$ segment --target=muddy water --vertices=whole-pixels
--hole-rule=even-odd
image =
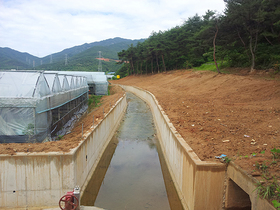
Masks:
[[[81,200],[81,204],[87,206],[97,206],[105,209],[118,210],[131,209],[135,210],[140,209],[166,210],[170,209],[177,210],[183,209],[181,205],[172,181],[169,174],[160,150],[157,146],[158,141],[151,113],[149,107],[140,99],[131,93],[127,93],[128,107],[123,121],[120,127],[105,151],[96,171],[90,181]]]

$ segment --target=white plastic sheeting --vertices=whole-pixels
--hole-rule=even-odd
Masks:
[[[89,92],[90,94],[101,95],[107,95],[108,93],[108,83],[107,78],[105,74],[105,72],[92,72],[74,71],[45,71],[45,73],[56,73],[60,75],[65,75],[81,76],[86,77],[87,83],[89,87]]]
[[[107,95],[108,93],[108,85],[107,76],[105,75],[100,75],[96,74],[98,75],[93,75],[93,78],[95,86],[94,91],[96,96],[97,95]]]
[[[42,141],[51,134],[51,127],[72,110],[73,110],[83,103],[86,104],[87,100],[88,86],[85,77],[58,75],[53,73],[49,73],[26,71],[4,71],[0,73],[0,142],[11,142]]]

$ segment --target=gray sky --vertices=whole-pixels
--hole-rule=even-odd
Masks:
[[[172,28],[178,25],[182,25],[184,21],[196,14],[200,15],[204,15],[207,10],[214,10],[222,14],[225,7],[224,0],[0,0],[0,47],[8,47],[23,52],[27,52],[38,57],[42,57],[74,46],[117,37],[132,39],[148,38],[152,31],[164,31]]]

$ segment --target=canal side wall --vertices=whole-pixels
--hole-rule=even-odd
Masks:
[[[75,148],[68,153],[60,153],[56,152],[44,153],[18,153],[15,155],[0,155],[0,209],[14,208],[23,209],[34,207],[40,209],[47,206],[58,206],[59,199],[68,191],[72,191],[75,186],[80,186],[82,194],[103,153],[118,127],[127,107],[126,95],[119,99],[113,107],[99,123],[89,131],[85,132],[78,147]]]
[[[164,156],[171,175],[179,196],[185,209],[192,210],[206,210],[204,209],[213,210],[220,210],[222,208],[225,174],[226,165],[220,163],[214,162],[201,161],[198,157],[177,131],[159,104],[154,95],[149,92],[136,87],[126,86],[121,86],[127,91],[133,93],[148,103],[152,111],[157,129],[157,133]]]

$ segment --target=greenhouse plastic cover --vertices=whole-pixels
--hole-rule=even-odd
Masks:
[[[94,83],[95,89],[94,87],[95,95],[107,95],[108,93],[108,85],[107,76],[105,75],[94,75],[93,77]]]
[[[95,83],[94,82],[94,75],[105,75],[105,72],[92,72],[76,71],[45,71],[45,73],[49,73],[48,72],[67,75],[82,76],[86,77],[88,85],[89,84]]]
[[[108,93],[108,84],[107,77],[105,74],[105,72],[91,72],[73,71],[45,71],[45,73],[56,73],[60,75],[67,74],[67,75],[82,76],[86,77],[88,85],[94,87],[93,90],[95,95],[107,95]]]
[[[8,136],[19,135],[28,135],[32,136],[31,133],[37,135],[41,134],[40,139],[45,138],[46,135],[51,123],[51,117],[49,111],[69,102],[79,97],[88,92],[88,86],[86,80],[86,78],[78,76],[63,76],[60,80],[58,74],[45,74],[41,72],[8,71],[0,72],[0,135]],[[72,87],[70,87],[68,79],[71,79],[71,83]],[[64,82],[62,87],[60,81]]]

